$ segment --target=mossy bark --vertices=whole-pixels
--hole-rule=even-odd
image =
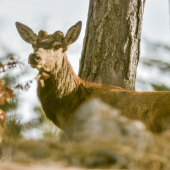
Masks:
[[[82,54],[80,62],[79,75],[83,80],[104,84],[110,84],[122,87],[131,90],[135,90],[136,72],[139,59],[140,51],[140,43],[141,35],[142,21],[144,9],[145,0],[90,0],[88,18]]]

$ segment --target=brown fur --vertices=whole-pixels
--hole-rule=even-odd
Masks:
[[[125,90],[119,87],[114,86],[110,85],[105,85],[86,82],[77,77],[69,63],[69,62],[65,53],[71,43],[72,43],[77,39],[80,32],[81,26],[80,22],[75,25],[69,29],[65,37],[62,32],[58,31],[51,35],[49,35],[44,31],[39,32],[38,36],[28,27],[20,23],[16,23],[19,32],[21,36],[25,41],[34,45],[34,52],[29,56],[31,57],[36,54],[40,57],[36,64],[31,62],[30,61],[30,65],[34,68],[39,69],[37,93],[42,105],[44,111],[46,115],[52,122],[63,130],[69,127],[72,123],[75,110],[84,102],[89,99],[95,97],[100,98],[104,102],[116,108],[121,110],[121,113],[127,117],[132,119],[136,119],[140,120],[144,122],[148,128],[154,132],[159,132],[169,128],[170,114],[170,92],[138,92]],[[60,44],[62,48],[55,50],[55,45]],[[30,40],[28,37],[31,35]]]

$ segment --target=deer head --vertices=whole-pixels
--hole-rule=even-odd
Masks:
[[[59,69],[62,65],[62,61],[64,56],[65,51],[67,51],[70,45],[76,41],[80,33],[81,29],[82,22],[80,21],[73,26],[68,30],[65,36],[64,35],[61,31],[57,31],[52,34],[48,35],[48,33],[44,31],[43,30],[39,31],[38,35],[33,32],[29,27],[21,23],[17,22],[16,21],[16,26],[19,33],[23,40],[32,45],[34,52],[29,55],[28,63],[34,68],[37,68],[40,72],[44,72],[49,73],[55,70],[55,69]]]

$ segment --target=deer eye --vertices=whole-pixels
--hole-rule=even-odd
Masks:
[[[55,47],[54,45],[54,50],[56,50],[62,47],[61,45],[56,45]]]

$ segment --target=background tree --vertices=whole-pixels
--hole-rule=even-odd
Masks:
[[[126,89],[135,90],[136,73],[140,52],[140,43],[141,35],[142,21],[144,9],[145,0],[126,0],[128,1],[120,0],[106,0],[104,1],[90,0],[89,10],[86,31],[81,59],[80,64],[79,72],[79,76],[84,80],[93,82],[106,84],[110,84],[122,87]]]

